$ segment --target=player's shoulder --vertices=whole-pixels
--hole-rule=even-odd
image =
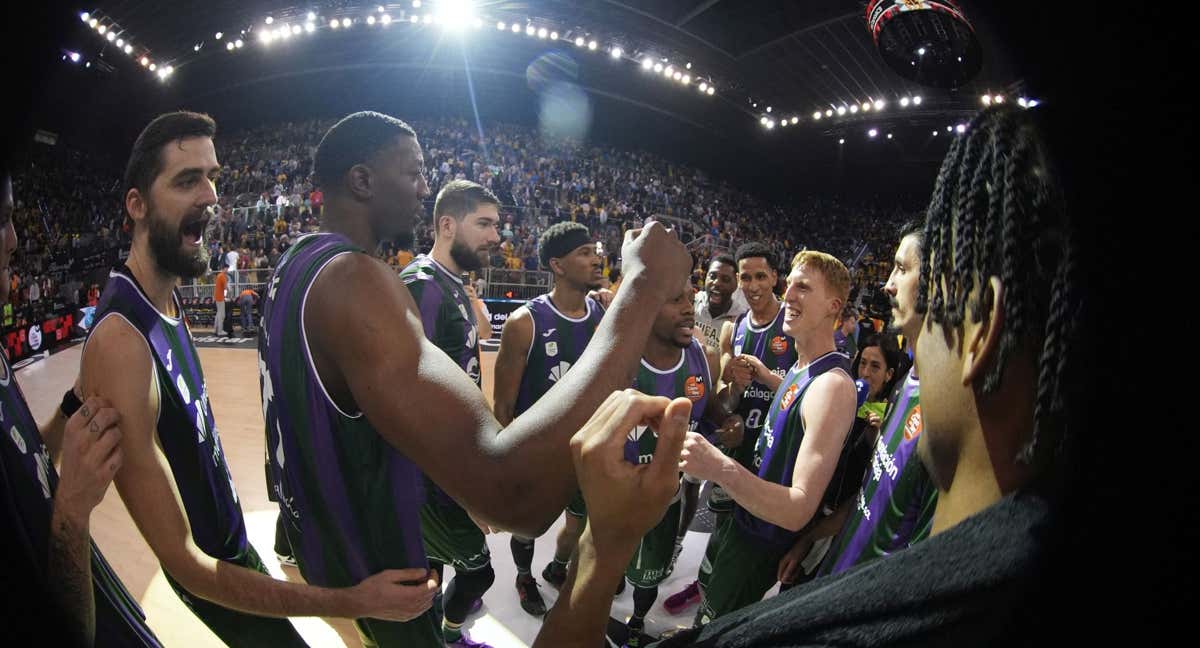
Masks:
[[[433,281],[436,277],[436,271],[430,258],[425,256],[421,256],[415,258],[398,273],[402,280],[407,284],[420,281]]]

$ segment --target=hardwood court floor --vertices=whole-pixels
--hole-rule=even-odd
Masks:
[[[264,439],[256,354],[253,349],[201,348],[200,353],[217,426],[247,522],[249,538],[276,579],[301,580],[295,568],[281,568],[273,552],[274,525],[278,507],[267,499],[264,478]],[[127,512],[114,487],[110,489],[91,517],[91,534],[134,597],[141,602],[151,627],[166,646],[208,647],[224,645],[183,606],[166,582],[161,568]],[[497,577],[494,586],[485,594],[483,611],[465,624],[470,636],[498,648],[524,648],[531,645],[541,623],[521,610],[513,585],[516,572],[510,555],[508,534],[494,534],[487,537]],[[37,421],[45,420],[57,406],[65,389],[74,382],[82,349],[78,345],[17,371],[17,377]],[[647,619],[647,631],[656,632],[690,624],[694,608],[677,617],[666,614],[661,601],[690,582],[697,570],[709,535],[690,532],[674,574],[661,586],[659,600]],[[350,621],[338,619],[292,618],[301,635],[314,647],[362,645]],[[562,524],[561,517],[547,533],[537,540],[533,569],[549,607],[558,593],[539,579],[541,570],[553,555],[555,534]],[[623,620],[633,611],[630,587],[614,600],[613,616]],[[484,388],[489,394],[493,354],[483,354]]]

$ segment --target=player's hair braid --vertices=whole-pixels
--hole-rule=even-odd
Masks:
[[[936,257],[940,268],[949,256],[950,237],[948,232],[933,228],[928,214],[940,214],[949,212],[949,196],[958,180],[958,163],[964,149],[962,138],[956,138],[952,143],[939,174],[927,213],[925,228],[923,237],[925,252],[922,256],[916,311],[924,315],[928,310],[934,316],[940,319],[944,311],[941,290],[933,290],[933,300],[929,300],[929,278],[947,274],[932,268],[932,260]]]
[[[948,285],[946,307],[946,320],[949,325],[956,326],[961,325],[963,318],[963,305],[972,287],[975,259],[978,255],[974,246],[977,216],[977,208],[981,195],[987,196],[987,180],[984,174],[988,168],[987,159],[994,147],[990,145],[991,128],[980,128],[970,132],[964,145],[965,150],[960,165],[962,175],[957,187],[954,206],[959,219],[957,232],[953,233],[954,243],[952,256],[954,285]]]

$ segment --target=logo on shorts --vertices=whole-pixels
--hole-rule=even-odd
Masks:
[[[777,355],[784,355],[787,350],[787,339],[783,336],[776,336],[770,340],[770,350]]]
[[[799,385],[793,384],[783,393],[780,403],[780,407],[783,411],[790,407],[799,391]]]
[[[923,429],[923,422],[919,405],[914,407],[912,413],[905,424],[904,429],[904,440],[911,441],[919,436]]]
[[[546,342],[545,345],[545,354],[550,357],[557,356],[558,352],[557,342]]]
[[[684,386],[684,395],[694,403],[703,398],[705,394],[705,385],[702,377],[693,375],[688,377]]]

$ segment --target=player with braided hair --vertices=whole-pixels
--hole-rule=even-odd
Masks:
[[[914,645],[1029,643],[1031,626],[1046,621],[1048,612],[1032,606],[1042,569],[1060,557],[1053,533],[1060,530],[1064,490],[1074,446],[1070,433],[1086,408],[1079,398],[1085,385],[1078,360],[1084,312],[1083,259],[1060,186],[1054,152],[1039,125],[1039,111],[997,106],[979,113],[952,146],[941,169],[927,214],[916,309],[924,318],[916,344],[924,425],[917,452],[939,493],[930,538],[904,551],[813,582],[725,615],[702,628],[688,629],[655,646],[705,645],[713,647],[797,644]],[[560,600],[608,605],[603,593],[616,579],[623,547],[610,545],[608,528],[621,528],[622,520],[595,514],[580,546],[578,572],[587,576],[578,592],[571,577]],[[607,609],[561,604],[551,612],[536,645],[561,645],[574,628],[586,628]],[[588,434],[628,433],[625,422],[610,421]],[[607,483],[583,482],[584,498]]]

